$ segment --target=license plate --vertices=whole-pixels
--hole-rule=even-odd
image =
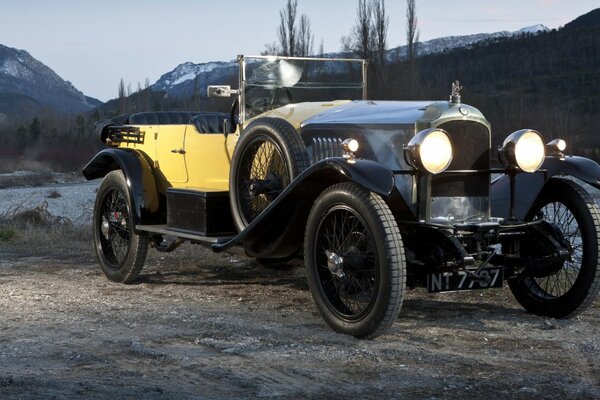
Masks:
[[[427,279],[427,288],[429,293],[465,290],[470,290],[494,288],[500,288],[503,284],[503,269],[500,267],[490,267],[483,270],[478,274],[482,279],[478,279],[465,271],[447,272],[428,274]]]

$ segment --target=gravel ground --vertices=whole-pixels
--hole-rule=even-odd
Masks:
[[[203,247],[187,244],[169,255],[152,251],[139,280],[131,285],[112,284],[103,276],[93,255],[89,228],[84,225],[24,234],[17,241],[0,244],[0,398],[30,399],[73,398],[140,398],[151,399],[342,398],[469,399],[492,398],[529,399],[600,399],[600,301],[574,320],[555,320],[529,315],[515,302],[508,289],[428,295],[422,290],[408,290],[400,317],[387,334],[371,342],[333,333],[323,322],[310,296],[301,263],[267,269],[244,257],[230,254],[215,254]],[[72,201],[61,209],[74,211],[74,220],[92,205],[95,184],[60,187],[63,202]],[[5,190],[0,190],[0,205],[9,198]],[[49,188],[28,188],[43,195]],[[71,201],[70,191],[81,193]],[[11,193],[34,193],[11,189]]]
[[[332,332],[322,320],[310,296],[301,266],[267,269],[243,257],[213,253],[203,247],[188,245],[169,255],[152,253],[138,283],[131,285],[110,284],[101,273],[91,253],[91,244],[83,241],[62,250],[40,247],[26,257],[24,244],[1,249],[4,254],[0,266],[0,308],[3,322],[0,326],[0,398],[173,398],[220,399],[269,398],[334,398],[479,399],[483,397],[521,399],[600,399],[600,339],[598,335],[600,305],[572,320],[552,320],[529,315],[517,305],[507,289],[430,296],[420,290],[409,290],[400,317],[387,334],[373,341],[362,341]]]

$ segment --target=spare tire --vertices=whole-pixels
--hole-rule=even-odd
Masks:
[[[243,133],[236,146],[232,159],[230,174],[230,201],[233,218],[238,231],[244,230],[290,183],[299,174],[309,166],[307,151],[299,135],[292,125],[283,119],[275,118],[258,118],[250,123]]]

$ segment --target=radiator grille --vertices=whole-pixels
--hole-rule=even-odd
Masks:
[[[449,197],[464,196],[471,197],[482,196],[489,197],[490,171],[490,133],[486,126],[472,121],[453,121],[438,126],[448,132],[452,140],[454,149],[453,160],[448,170],[478,170],[484,172],[467,174],[447,172],[434,176],[432,180],[432,197],[440,196]]]

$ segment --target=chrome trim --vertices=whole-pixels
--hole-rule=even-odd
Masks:
[[[246,58],[269,59],[295,60],[318,61],[334,61],[357,62],[366,63],[366,61],[362,59],[327,57],[290,57],[286,56],[264,55],[257,56],[253,55],[238,55],[238,60]]]
[[[367,100],[367,95],[368,97],[367,90],[367,77],[368,65],[368,61],[364,60],[362,60],[362,70],[363,90],[363,100]]]
[[[245,122],[245,109],[246,111],[245,102],[245,87],[246,83],[245,68],[246,64],[244,56],[238,56],[239,68],[239,79],[238,110],[238,120],[240,127],[239,131],[242,135]]]
[[[489,197],[475,197],[458,196],[454,197],[431,197],[431,212],[432,220],[439,219],[447,219],[449,223],[486,221],[490,219],[489,202]]]
[[[321,160],[332,157],[342,157],[343,153],[341,145],[342,141],[343,142],[341,138],[322,137],[312,138],[312,152],[313,164]]]

